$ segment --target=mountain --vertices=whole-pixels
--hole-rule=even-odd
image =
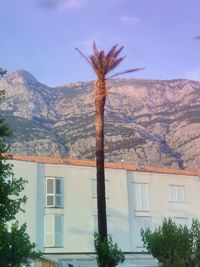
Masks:
[[[200,83],[195,81],[179,79],[175,80],[122,79],[111,79],[109,83],[109,95],[106,102],[105,119],[105,157],[107,161],[122,161],[143,165],[147,164],[192,169],[200,169]],[[41,83],[31,74],[24,70],[19,70],[8,75],[0,81],[0,90],[5,89],[7,97],[0,105],[1,114],[5,117],[14,133],[10,141],[12,152],[21,154],[55,156],[83,159],[95,159],[94,101],[93,92],[93,82],[79,82],[51,88]]]

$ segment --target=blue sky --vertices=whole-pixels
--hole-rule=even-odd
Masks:
[[[9,72],[22,68],[28,70],[40,81],[50,86],[58,85],[70,82],[92,80],[95,76],[89,66],[73,48],[77,47],[89,56],[92,46],[92,41],[96,41],[98,47],[108,50],[111,46],[117,43],[125,46],[123,53],[127,57],[117,70],[118,71],[134,67],[143,67],[147,69],[125,77],[136,77],[158,79],[186,78],[200,80],[200,41],[194,41],[193,36],[200,35],[200,0],[194,0],[1,0],[0,15],[0,66],[7,68]]]

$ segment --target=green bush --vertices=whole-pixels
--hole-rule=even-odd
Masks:
[[[124,254],[123,253],[119,248],[117,244],[118,243],[115,243],[109,235],[108,239],[104,239],[103,241],[97,233],[95,233],[94,239],[95,249],[97,256],[96,258],[98,267],[112,267],[116,266],[120,263],[124,262],[125,258]]]
[[[24,266],[28,264],[30,259],[41,256],[41,254],[35,251],[36,245],[31,242],[30,238],[26,232],[26,224],[19,225],[16,216],[18,212],[23,211],[23,205],[26,201],[27,197],[22,195],[26,181],[21,178],[17,178],[14,176],[13,167],[8,161],[9,157],[4,155],[8,150],[9,146],[5,143],[5,138],[10,136],[10,131],[7,125],[0,115],[0,267],[19,267]]]
[[[143,242],[145,247],[150,254],[166,267],[196,267],[200,262],[200,223],[197,219],[193,219],[192,223],[192,227],[190,229],[186,226],[176,225],[171,218],[168,219],[164,219],[162,225],[153,231],[148,228],[147,230],[142,229],[141,232]]]

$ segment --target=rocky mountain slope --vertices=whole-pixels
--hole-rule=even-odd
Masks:
[[[135,79],[114,79],[109,82],[109,95],[106,102],[105,123],[105,146],[106,160],[130,162],[137,164],[148,164],[193,169],[200,169],[200,83],[188,80],[157,80]],[[19,70],[0,80],[0,90],[5,89],[8,98],[0,104],[1,113],[9,123],[14,134],[11,140],[11,150],[16,153],[34,155],[58,156],[82,159],[94,159],[95,155],[94,105],[92,82],[80,82],[51,88],[39,82],[27,71]]]

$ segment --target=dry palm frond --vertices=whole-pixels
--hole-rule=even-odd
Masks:
[[[116,73],[106,78],[107,79],[109,79],[119,75],[130,73],[145,69],[146,68],[135,68],[133,69],[128,69],[128,70]]]
[[[114,54],[115,58],[119,57],[118,56],[124,48],[122,45]]]
[[[97,59],[99,54],[97,47],[96,48],[96,44],[97,43],[93,42],[93,47],[94,55]]]
[[[118,46],[118,44],[117,44],[113,46],[109,52],[108,52],[106,57],[107,59],[114,56],[114,54]]]
[[[110,67],[109,72],[116,68],[120,63],[124,60],[125,56],[114,60],[111,66]]]
[[[140,68],[130,69],[125,71],[119,72],[107,78],[106,75],[118,66],[125,58],[125,56],[118,58],[119,55],[124,48],[123,46],[122,46],[118,48],[118,44],[114,45],[111,49],[106,55],[104,51],[100,51],[98,50],[95,42],[93,44],[93,55],[88,56],[90,57],[85,56],[85,54],[77,48],[76,49],[85,59],[92,67],[96,74],[99,80],[100,79],[107,79],[120,75],[133,72],[144,69],[145,68]]]

